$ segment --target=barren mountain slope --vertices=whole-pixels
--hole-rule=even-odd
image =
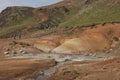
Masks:
[[[1,19],[0,26],[0,34],[1,38],[12,37],[17,37],[21,38],[21,36],[27,35],[40,30],[48,30],[49,33],[53,28],[59,28],[74,27],[78,26],[83,27],[87,25],[93,25],[101,23],[102,24],[109,22],[119,22],[120,20],[120,16],[119,18],[120,12],[119,13],[120,7],[120,1],[118,0],[80,0],[64,0],[64,1],[51,5],[38,8],[22,7],[9,7],[4,10],[0,13],[0,21]],[[42,33],[45,34],[47,33]]]

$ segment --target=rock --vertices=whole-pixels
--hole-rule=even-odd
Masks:
[[[93,56],[92,52],[91,54],[90,52],[89,56]]]
[[[64,56],[62,55],[60,55],[59,58],[64,58]]]
[[[96,57],[96,54],[91,55],[94,57]]]
[[[63,61],[68,62],[66,61],[71,61],[71,59],[66,59]]]
[[[27,52],[25,51],[23,51],[22,54],[27,54]]]
[[[19,50],[20,53],[24,52],[22,51],[24,50]]]
[[[108,50],[110,51],[114,50],[112,49]]]
[[[48,56],[48,58],[51,58],[51,56]]]
[[[17,52],[15,51],[11,52],[14,54],[17,54]]]
[[[6,51],[10,51],[9,47],[8,49],[7,47]]]
[[[85,56],[89,56],[88,52],[86,55],[85,53]]]
[[[44,73],[43,71],[42,71],[40,71],[40,75],[42,75],[43,77]]]
[[[3,53],[6,55],[11,54],[7,51]]]
[[[106,53],[110,53],[109,49],[107,52],[106,50]]]

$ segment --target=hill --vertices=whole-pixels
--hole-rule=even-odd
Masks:
[[[30,34],[37,31],[42,30],[47,30],[49,31],[54,28],[61,28],[78,27],[76,26],[82,27],[92,25],[110,23],[119,22],[120,20],[120,11],[119,13],[120,7],[120,1],[118,0],[80,0],[65,0],[56,4],[51,5],[38,8],[24,7],[19,7],[15,6],[13,7],[9,7],[4,10],[0,13],[0,37],[3,38],[19,37]]]
[[[71,18],[63,23],[60,24],[60,26],[73,26],[71,27],[76,26],[84,26],[89,25],[102,24],[112,22],[119,22],[120,20],[120,15],[119,17],[120,13],[119,11],[120,9],[120,1],[118,0],[101,0],[103,1],[99,0],[86,0],[85,4],[83,5],[81,9],[79,9],[77,13],[72,16]]]

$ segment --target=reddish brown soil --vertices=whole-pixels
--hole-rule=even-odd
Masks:
[[[70,65],[64,66],[58,69],[48,80],[119,80],[120,78],[120,58],[116,58],[116,59],[109,60],[100,62],[86,63],[81,63],[83,64],[77,63],[77,64],[75,63]]]
[[[38,76],[38,72],[42,70],[43,71],[49,68],[54,66],[55,65],[55,61],[53,60],[21,60],[19,59],[15,60],[17,59],[11,60],[7,60],[3,59],[5,60],[0,60],[0,80],[27,80],[31,78],[36,78],[34,77]]]
[[[6,55],[5,52],[9,52],[8,56],[9,55],[14,55],[13,52],[17,52],[15,55],[23,54],[19,51],[22,50],[26,52],[28,53],[26,54],[33,53],[41,53],[41,51],[33,47],[33,44],[35,40],[38,40],[36,39],[22,39],[18,40],[10,39],[0,39],[0,58],[4,57]]]
[[[83,50],[84,51],[94,51],[105,50],[116,47],[116,46],[119,42],[120,38],[120,24],[118,23],[112,23],[114,24],[109,23],[108,24],[104,24],[104,25],[101,24],[94,26],[85,27],[81,29],[80,28],[70,29],[62,31],[61,29],[61,31],[57,31],[59,36],[60,38],[61,36],[60,42],[62,41],[61,45],[57,47],[54,51],[57,53],[61,52],[65,53],[68,52],[70,53],[75,52],[73,53],[79,52]],[[115,40],[116,37],[119,40]],[[67,52],[63,52],[63,51],[67,50],[65,51]],[[64,50],[63,49],[64,47]]]
[[[11,55],[13,50],[19,51],[20,49],[18,48],[22,48],[29,53],[40,53],[40,52],[45,50],[46,49],[49,51],[47,52],[52,52],[53,49],[60,47],[62,47],[61,51],[63,48],[68,50],[69,53],[73,48],[75,52],[79,52],[77,50],[81,49],[81,48],[85,50],[85,51],[90,49],[93,51],[102,50],[106,50],[111,48],[115,48],[116,46],[120,41],[120,24],[116,23],[113,24],[97,25],[93,27],[93,26],[85,28],[79,29],[79,28],[63,30],[62,29],[57,31],[56,33],[49,34],[41,37],[24,39],[16,40],[8,39],[4,39],[0,40],[0,57],[4,58],[3,57],[6,55],[3,53],[7,51],[7,49],[10,49],[10,53]],[[119,80],[120,78],[120,68],[119,70],[120,64],[120,58],[115,59],[101,62],[85,63],[76,63],[59,68],[48,80]],[[55,61],[47,60],[40,60],[42,61],[34,60],[0,60],[0,80],[16,80],[20,79],[25,80],[28,78],[34,77],[38,74],[37,73],[36,71],[40,70],[44,70],[54,65]],[[117,38],[119,40],[117,40],[113,38]],[[37,36],[39,33],[38,31]],[[75,42],[78,41],[78,43]],[[71,43],[72,40],[72,45]],[[82,47],[81,45],[82,43]],[[37,48],[36,46],[37,44]]]
[[[120,41],[120,24],[118,23],[107,23],[109,24],[100,25],[85,27],[81,29],[82,28],[61,29],[57,29],[56,32],[51,33],[40,37],[39,35],[45,33],[45,31],[35,32],[37,33],[32,34],[32,35],[37,38],[32,38],[16,40],[0,40],[0,47],[2,55],[7,50],[5,49],[9,48],[13,50],[17,48],[24,47],[28,52],[29,53],[40,53],[41,51],[46,53],[50,52],[61,53],[68,53],[72,54],[74,53],[78,53],[82,51],[90,51],[88,52],[94,51],[92,52],[106,50],[111,48],[115,48]],[[10,44],[14,41],[18,42],[18,44],[16,45],[12,45]],[[22,41],[23,45],[19,44],[20,41],[20,44]],[[29,46],[25,45],[28,44],[29,44]]]

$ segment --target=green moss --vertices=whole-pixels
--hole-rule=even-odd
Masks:
[[[58,8],[54,9],[54,8],[49,10],[49,9],[44,11],[48,11],[46,12],[49,13],[49,17],[48,20],[41,23],[38,23],[42,19],[41,16],[39,18],[38,15],[34,15],[34,17],[30,17],[29,15],[29,17],[25,16],[27,18],[21,18],[15,21],[16,20],[12,20],[8,22],[7,23],[4,27],[0,29],[0,36],[3,35],[8,34],[12,32],[15,32],[16,30],[20,30],[26,27],[27,26],[29,26],[32,22],[36,22],[37,24],[33,24],[32,26],[33,28],[29,31],[33,32],[38,31],[42,27],[46,27],[46,25],[50,27],[50,28],[59,27],[61,28],[62,26],[63,28],[66,27],[83,27],[91,25],[94,27],[94,25],[99,24],[104,24],[110,22],[120,22],[120,4],[116,1],[120,1],[118,0],[91,0],[92,2],[88,4],[84,4],[84,0],[82,2],[78,1],[78,3],[75,3],[77,4],[70,7],[64,7],[70,10],[67,12],[64,11],[64,8]],[[24,8],[20,8],[20,10],[22,9]]]
[[[110,4],[112,5],[107,5],[104,3],[99,4],[101,3],[94,5],[92,4],[89,6],[84,9],[86,9],[83,13],[79,14],[81,11],[81,9],[78,14],[76,14],[72,17],[66,21],[60,24],[60,26],[64,26],[62,27],[67,26],[73,26],[71,27],[80,26],[85,26],[89,25],[102,23],[113,22],[120,22],[120,6],[119,4],[115,5]]]
[[[21,18],[18,20],[12,20],[7,23],[7,26],[12,26],[24,24],[30,21],[33,21],[35,19],[32,17],[29,17],[25,18]]]
[[[119,38],[114,36],[112,39],[115,41],[119,41]]]
[[[0,36],[2,36],[6,35],[7,37],[7,33],[8,34],[21,29],[25,27],[27,26],[25,25],[29,25],[31,22],[35,21],[35,18],[34,17],[30,17],[25,19],[20,19],[17,21],[10,21],[8,25],[7,23],[8,26],[1,28],[0,32]]]

